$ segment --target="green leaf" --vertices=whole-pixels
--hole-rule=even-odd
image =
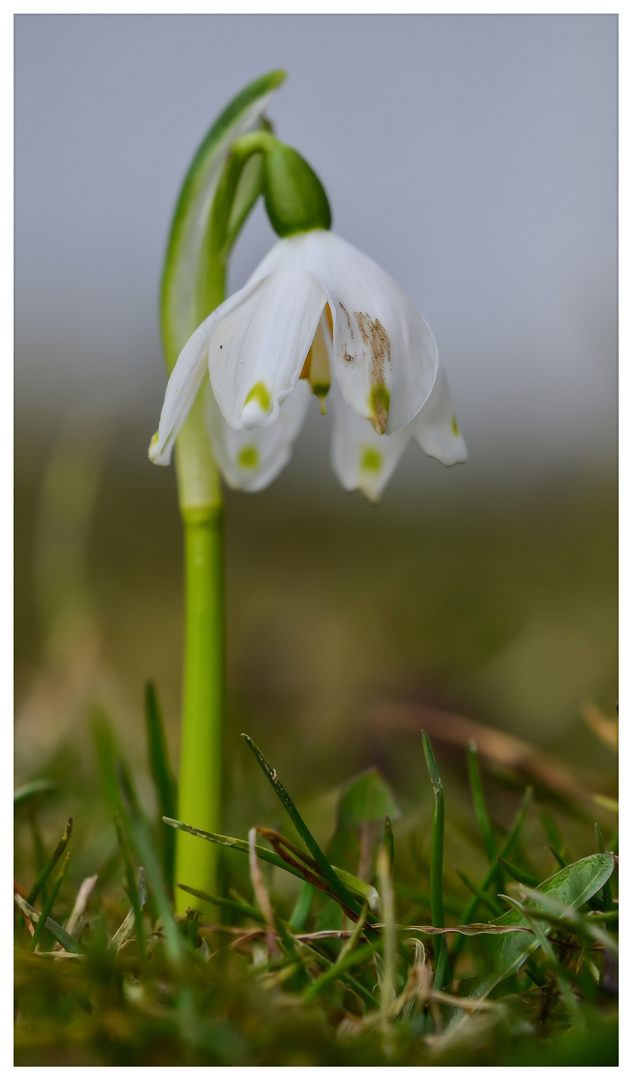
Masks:
[[[384,835],[384,822],[387,815],[391,820],[398,820],[401,815],[390,790],[377,769],[372,769],[352,779],[342,793],[338,807],[336,828],[327,849],[327,854],[330,861],[349,870],[356,871],[360,877],[371,880],[374,874],[375,857]]]
[[[338,827],[344,829],[358,829],[367,824],[377,824],[382,828],[386,814],[393,820],[397,820],[402,816],[389,788],[377,769],[373,768],[353,779],[342,793],[338,810]]]
[[[256,80],[239,93],[224,110],[211,128],[196,154],[181,189],[171,229],[161,289],[161,319],[163,340],[168,370],[172,369],[179,353],[191,334],[209,313],[200,302],[199,282],[206,277],[204,262],[208,241],[207,227],[215,192],[232,143],[259,122],[272,92],[284,81],[285,72],[274,71]]]
[[[610,854],[594,854],[569,865],[539,885],[538,892],[562,904],[572,910],[578,909],[601,889],[612,873],[614,866],[614,856]],[[538,941],[525,944],[520,934],[483,939],[484,949],[492,970],[480,980],[471,996],[478,998],[485,997],[499,983],[520,969],[530,954],[538,948]],[[526,921],[517,910],[512,910],[494,922],[499,925],[512,926],[526,926]],[[538,901],[530,906],[528,910],[541,911],[545,902],[541,896]]]

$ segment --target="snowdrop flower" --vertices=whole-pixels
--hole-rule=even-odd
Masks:
[[[327,229],[316,229],[281,239],[266,256],[244,287],[223,303],[195,331],[180,354],[168,386],[159,428],[149,453],[154,462],[167,465],[175,438],[201,385],[209,378],[215,400],[207,405],[209,429],[218,462],[229,485],[254,491],[269,484],[285,465],[306,411],[305,382],[323,402],[333,384],[333,467],[345,489],[361,489],[370,499],[377,500],[411,436],[432,456],[449,465],[466,460],[467,450],[457,425],[447,385],[431,330],[396,283],[372,260]]]

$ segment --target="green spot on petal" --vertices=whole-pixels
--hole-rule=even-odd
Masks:
[[[248,393],[245,399],[244,407],[252,401],[256,402],[264,413],[268,413],[270,408],[271,400],[270,392],[267,387],[263,382],[257,382]]]
[[[239,466],[245,469],[252,469],[256,468],[259,462],[259,453],[257,447],[253,445],[249,445],[242,448],[239,453],[237,459]]]
[[[155,432],[151,439],[148,450],[148,455],[150,460],[153,461],[156,457],[159,438],[159,433]]]
[[[361,470],[371,472],[378,473],[382,466],[382,455],[375,447],[368,447],[363,450],[361,461]]]
[[[372,387],[370,395],[370,405],[373,415],[372,421],[373,426],[378,433],[383,434],[386,428],[390,404],[390,392],[382,382]]]
[[[456,418],[457,417],[453,417],[451,426],[452,432],[455,436],[459,436],[460,432]]]

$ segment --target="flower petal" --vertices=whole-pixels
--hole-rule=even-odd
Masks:
[[[437,378],[430,397],[411,425],[411,432],[425,453],[437,459],[447,466],[465,462],[468,457],[467,447],[458,426],[445,372],[440,364],[437,374]]]
[[[235,429],[251,428],[276,421],[280,407],[296,383],[313,340],[326,299],[322,288],[314,278],[302,270],[287,243],[282,240],[264,261],[271,270],[264,278],[260,276],[261,266],[241,292],[235,294],[230,310],[218,309],[222,313],[209,338],[209,372],[216,400],[228,424]]]
[[[150,460],[155,464],[168,465],[170,461],[173,445],[193,403],[200,387],[203,383],[208,369],[208,344],[213,327],[226,311],[230,311],[240,294],[235,294],[208,316],[193,333],[179,355],[168,382],[157,433],[152,438],[149,449]]]
[[[189,340],[179,357],[168,383],[158,429],[151,441],[149,449],[149,458],[155,464],[167,466],[170,462],[173,445],[207,373],[207,337],[203,323]]]
[[[204,402],[206,420],[216,460],[224,478],[231,488],[252,492],[262,490],[275,479],[290,459],[293,443],[303,423],[310,399],[309,388],[305,382],[299,382],[279,409],[276,422],[250,430],[235,430],[227,425],[215,400],[209,383]]]
[[[377,502],[396,467],[408,443],[411,433],[409,428],[399,430],[391,435],[378,435],[368,420],[361,417],[345,403],[338,387],[333,382],[330,395],[333,407],[332,464],[335,473],[345,490],[361,490],[370,501]]]
[[[428,399],[435,381],[438,363],[438,353],[430,328],[397,284],[371,259],[334,234],[319,229],[292,240],[301,244],[301,263],[320,283],[325,291],[334,318],[333,367],[345,400],[357,414],[370,420],[378,432],[391,434],[407,425]]]

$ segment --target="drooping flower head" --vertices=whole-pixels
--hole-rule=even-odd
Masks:
[[[263,152],[263,191],[270,220],[281,237],[241,290],[222,303],[192,334],[179,356],[168,385],[159,428],[150,448],[150,458],[159,465],[168,463],[175,438],[200,388],[204,387],[209,432],[218,463],[230,486],[256,491],[270,483],[286,464],[309,403],[308,385],[321,402],[332,401],[333,425],[332,467],[346,489],[361,489],[370,499],[377,500],[412,435],[427,453],[448,465],[467,459],[467,451],[455,419],[449,392],[430,328],[400,288],[376,263],[329,230],[330,211],[322,186],[304,159],[265,132],[241,140],[248,151]]]

